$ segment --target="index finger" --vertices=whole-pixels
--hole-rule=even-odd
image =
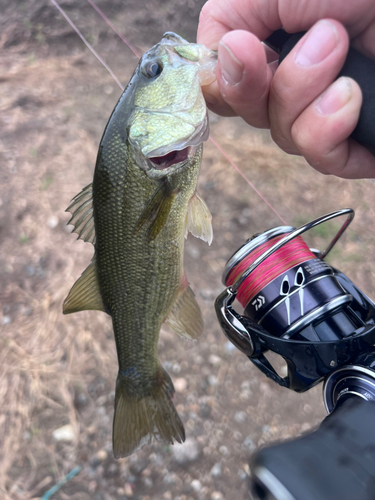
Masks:
[[[199,22],[197,38],[198,42],[206,45],[214,50],[217,50],[219,41],[229,31],[240,29],[249,31],[257,36],[260,40],[264,40],[274,31],[282,27],[288,32],[293,33],[310,29],[319,20],[325,18],[332,18],[343,24],[348,31],[350,38],[360,37],[359,45],[366,50],[370,50],[372,56],[374,55],[373,46],[374,34],[375,4],[373,0],[355,0],[343,2],[342,0],[246,0],[208,0],[202,9]]]
[[[226,33],[233,30],[244,30],[249,31],[256,35],[261,41],[269,36],[271,32],[281,27],[281,22],[278,15],[278,0],[246,0],[208,0],[202,9],[199,20],[197,39],[198,43],[202,43],[213,50],[217,50],[219,42]],[[266,25],[257,11],[261,2],[270,4],[267,9],[270,15]]]

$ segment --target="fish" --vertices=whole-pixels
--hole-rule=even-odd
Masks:
[[[112,317],[119,368],[116,384],[113,430],[113,450],[115,458],[128,456],[143,446],[156,440],[171,444],[185,441],[184,426],[173,404],[174,387],[171,379],[158,360],[157,347],[161,325],[166,322],[179,336],[196,340],[204,330],[200,308],[190,287],[183,268],[184,239],[189,232],[211,244],[212,236],[211,213],[196,189],[202,155],[202,145],[209,135],[208,113],[200,86],[213,82],[217,55],[203,45],[189,43],[177,34],[168,31],[158,43],[142,56],[132,77],[110,116],[99,145],[93,181],[75,196],[67,209],[72,215],[70,222],[81,240],[93,243],[95,249],[92,261],[71,289],[63,304],[63,314],[87,310],[103,311]]]

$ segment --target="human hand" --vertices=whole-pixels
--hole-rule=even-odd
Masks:
[[[287,153],[304,156],[310,165],[320,172],[346,178],[375,177],[375,158],[368,150],[349,137],[357,123],[362,100],[361,90],[354,80],[344,77],[335,80],[346,58],[349,43],[370,58],[375,59],[375,3],[371,0],[259,0],[209,0],[202,9],[198,30],[198,42],[218,51],[217,81],[203,89],[208,105],[212,111],[225,116],[239,115],[252,126],[270,128],[273,139]],[[260,43],[281,26],[290,33],[309,30],[277,68],[277,55]]]

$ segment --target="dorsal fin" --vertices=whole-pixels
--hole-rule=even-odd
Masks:
[[[63,306],[63,313],[68,314],[85,310],[99,310],[105,312],[107,312],[102,299],[100,292],[97,276],[95,255],[93,260],[73,286],[65,300]]]
[[[96,240],[95,231],[93,211],[92,187],[92,183],[91,183],[72,199],[72,202],[66,210],[73,215],[67,224],[73,224],[74,228],[72,232],[78,234],[78,238],[91,243],[94,245]]]

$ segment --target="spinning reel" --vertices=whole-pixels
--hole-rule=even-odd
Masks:
[[[266,375],[280,385],[298,392],[304,392],[324,379],[324,401],[329,414],[339,402],[354,394],[366,400],[375,400],[375,313],[375,304],[346,276],[323,260],[354,218],[354,210],[343,209],[318,218],[298,228],[281,226],[253,236],[228,260],[223,273],[223,282],[227,287],[216,300],[215,307],[220,324],[227,338],[240,350]],[[344,214],[347,218],[325,251],[309,249],[301,235],[312,228]],[[268,351],[272,351],[283,357],[287,365],[288,373],[286,377],[281,377],[264,355]],[[236,298],[245,311],[240,315],[232,306]]]

